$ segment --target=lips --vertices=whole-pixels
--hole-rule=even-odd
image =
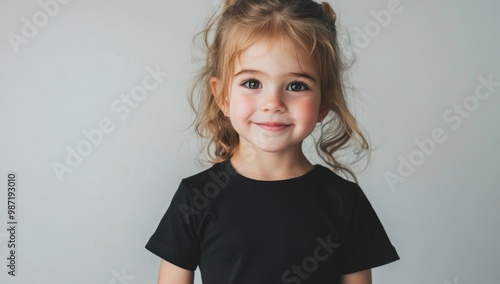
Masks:
[[[266,130],[275,131],[279,131],[287,128],[291,125],[289,124],[288,124],[277,122],[264,122],[262,123],[256,123],[258,126]]]

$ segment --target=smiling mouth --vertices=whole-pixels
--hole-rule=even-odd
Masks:
[[[272,122],[266,122],[264,123],[256,123],[258,126],[266,130],[275,131],[279,131],[287,128],[292,125],[288,124]]]

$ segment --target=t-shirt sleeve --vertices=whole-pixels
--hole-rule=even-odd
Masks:
[[[347,274],[372,268],[386,264],[400,259],[394,247],[391,243],[382,224],[372,206],[364,193],[359,186],[355,186],[356,191],[352,205],[352,210],[348,219],[345,246],[342,250],[341,273]]]
[[[150,238],[145,247],[145,248],[161,258],[175,265],[188,270],[194,271],[199,263],[200,259],[200,244],[196,229],[196,226],[194,217],[197,212],[193,206],[185,187],[182,182],[175,193],[167,210],[160,222],[156,230]]]

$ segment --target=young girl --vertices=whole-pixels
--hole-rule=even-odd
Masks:
[[[335,27],[336,15],[327,2],[319,4],[311,0],[226,0],[221,12],[212,17],[203,33],[208,49],[207,60],[193,89],[191,101],[196,113],[196,132],[207,141],[206,148],[213,164],[209,169],[183,179],[158,227],[145,247],[161,258],[159,284],[185,284],[193,282],[193,272],[199,264],[203,284],[274,284],[278,283],[355,284],[371,284],[371,269],[399,259],[378,217],[358,184],[340,177],[338,173],[354,174],[333,155],[352,141],[367,151],[368,145],[346,105],[342,75],[344,69]],[[302,152],[302,141],[310,135],[317,125],[321,133],[317,145],[318,154],[332,169],[311,163]]]

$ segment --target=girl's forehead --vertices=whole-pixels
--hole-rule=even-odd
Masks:
[[[288,41],[278,40],[268,41],[270,40],[259,40],[247,48],[241,51],[235,59],[234,65],[236,74],[240,69],[258,69],[262,68],[277,71],[284,69],[290,72],[301,71],[313,74],[313,76],[317,76],[316,64],[314,64],[313,59],[306,51],[299,46],[293,44]]]

